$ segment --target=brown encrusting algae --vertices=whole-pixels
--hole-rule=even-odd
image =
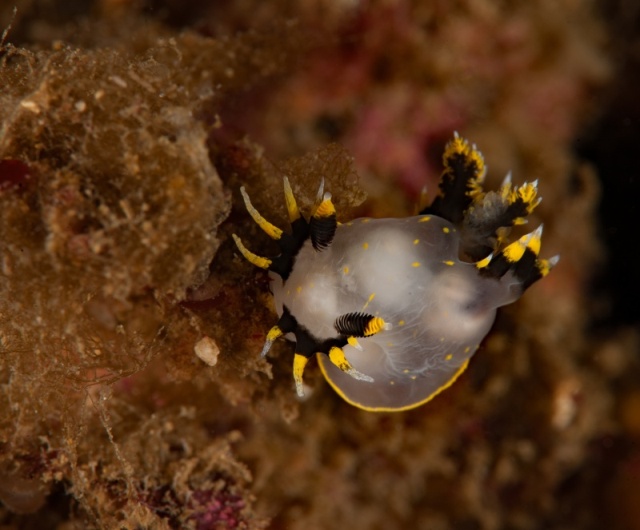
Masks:
[[[616,75],[606,51],[607,28],[592,2],[497,3],[488,0],[335,2],[326,0],[221,2],[110,0],[79,2],[18,0],[0,9],[0,109],[0,526],[4,528],[301,529],[594,529],[640,530],[636,486],[640,456],[640,339],[637,329],[611,326],[606,334],[592,326],[607,311],[606,300],[591,297],[590,282],[605,260],[596,209],[602,182],[617,176],[597,173],[573,153],[573,142],[598,115],[602,90]],[[489,169],[487,189],[496,189],[510,168],[516,185],[537,180],[544,200],[531,213],[529,227],[515,227],[510,242],[545,223],[543,256],[562,255],[562,261],[516,303],[504,308],[458,382],[425,406],[405,412],[374,413],[351,407],[330,391],[314,361],[305,366],[305,399],[296,399],[291,374],[292,345],[275,341],[267,360],[258,355],[275,316],[268,275],[245,262],[230,237],[235,233],[260,257],[278,253],[245,212],[240,187],[246,187],[257,210],[276,226],[286,226],[281,183],[287,176],[303,211],[309,211],[320,179],[332,194],[339,223],[358,217],[402,217],[419,212],[422,187],[435,197],[443,149],[455,129],[481,147]]]

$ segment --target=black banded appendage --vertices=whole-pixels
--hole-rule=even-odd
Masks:
[[[382,318],[360,312],[353,312],[341,315],[335,320],[334,325],[335,329],[342,335],[348,337],[369,337],[385,329],[390,329],[391,326],[385,322]]]
[[[335,208],[331,200],[331,194],[325,193],[323,198],[313,214],[310,221],[310,236],[312,245],[316,251],[321,251],[329,247],[334,239],[337,228],[337,220]]]
[[[310,230],[312,245],[316,251],[321,251],[329,247],[334,238],[337,226],[337,222],[335,216],[331,218],[312,218],[310,222]]]

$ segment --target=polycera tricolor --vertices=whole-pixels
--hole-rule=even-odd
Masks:
[[[487,169],[478,149],[456,134],[443,154],[444,169],[438,197],[417,216],[397,219],[359,219],[339,225],[331,197],[321,186],[309,221],[300,214],[288,180],[284,179],[285,198],[292,230],[287,234],[264,219],[253,206],[242,187],[241,191],[248,211],[261,228],[279,244],[282,253],[273,259],[252,254],[234,233],[237,248],[249,262],[270,272],[276,308],[281,319],[268,333],[262,353],[264,357],[276,339],[284,335],[297,343],[292,370],[298,395],[303,396],[302,374],[309,359],[317,353],[321,370],[332,387],[349,403],[370,411],[398,411],[420,406],[451,385],[465,369],[494,320],[497,308],[517,300],[532,283],[545,276],[558,261],[557,256],[547,260],[538,258],[543,226],[509,244],[504,239],[509,228],[523,223],[539,202],[536,182],[513,186],[509,176],[497,192],[485,192],[481,186]]]

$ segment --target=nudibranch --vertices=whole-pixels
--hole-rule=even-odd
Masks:
[[[271,224],[253,207],[244,188],[240,189],[250,217],[280,246],[280,255],[269,259],[250,252],[234,233],[233,237],[241,254],[251,263],[269,271],[279,321],[268,333],[261,355],[265,356],[276,339],[282,336],[296,341],[293,374],[298,396],[304,396],[303,371],[309,359],[317,353],[321,371],[335,391],[350,404],[369,411],[404,411],[425,403],[456,381],[494,322],[497,308],[516,301],[530,285],[546,275],[559,258],[539,259],[542,226],[509,244],[507,236],[510,227],[521,224],[540,202],[536,182],[515,186],[508,175],[498,191],[484,191],[482,185],[487,170],[482,155],[476,147],[456,134],[444,149],[444,168],[437,198],[417,216],[391,219],[360,218],[340,225],[330,194],[324,192],[322,183],[309,220],[301,215],[288,180],[284,178],[284,194],[291,226],[290,234]]]

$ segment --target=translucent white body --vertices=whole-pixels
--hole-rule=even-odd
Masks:
[[[396,219],[360,219],[338,226],[332,245],[320,252],[314,250],[308,240],[297,256],[292,272],[286,282],[272,274],[272,285],[277,311],[281,314],[284,303],[299,323],[320,340],[337,337],[334,321],[344,313],[361,312],[381,317],[393,327],[371,337],[358,339],[363,351],[345,345],[346,357],[355,369],[374,378],[373,382],[359,381],[342,372],[323,355],[318,356],[323,373],[336,391],[348,401],[360,407],[375,410],[395,410],[414,407],[426,401],[451,384],[462,371],[493,323],[497,307],[510,303],[520,296],[520,289],[509,272],[500,280],[482,277],[474,264],[462,262],[458,260],[459,236],[451,223],[434,215]]]

